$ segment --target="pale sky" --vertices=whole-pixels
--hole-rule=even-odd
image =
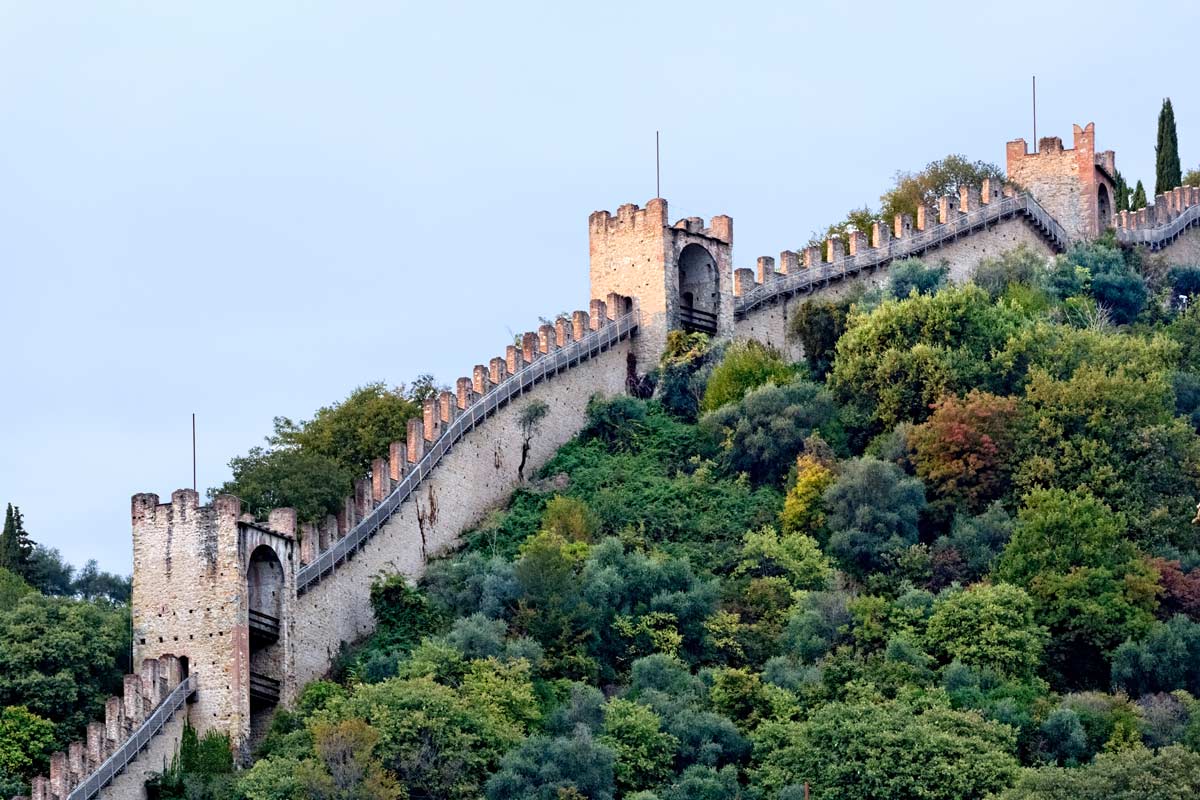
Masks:
[[[1071,138],[1071,123],[1096,122],[1098,149],[1114,149],[1123,175],[1152,187],[1156,117],[1163,96],[1174,100],[1185,168],[1200,163],[1200,92],[1194,75],[1198,4],[1158,2],[1153,20],[1123,3],[671,3],[145,2],[61,3],[0,1],[0,501],[19,504],[32,536],[78,564],[95,557],[106,570],[130,572],[129,497],[140,490],[168,494],[191,483],[190,414],[198,413],[200,491],[228,478],[227,460],[261,441],[276,414],[300,418],[369,381],[403,382],[426,371],[449,383],[546,316],[588,305],[587,215],[654,195],[654,130],[663,131],[662,182],[672,217],[733,215],[737,266],[797,245],[852,207],[875,202],[894,174],[953,152],[1003,164],[1005,141],[1031,132],[1030,75],[1038,74],[1039,134]]]

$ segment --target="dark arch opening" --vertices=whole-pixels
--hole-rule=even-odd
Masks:
[[[1100,184],[1098,188],[1097,201],[1098,220],[1099,228],[1102,231],[1110,225],[1112,213],[1112,205],[1107,185]]]
[[[680,324],[686,330],[716,334],[720,299],[716,261],[708,250],[697,244],[689,244],[681,251],[678,261]]]

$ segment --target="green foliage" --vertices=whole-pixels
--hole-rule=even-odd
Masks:
[[[700,413],[700,404],[705,392],[705,380],[704,369],[709,362],[712,354],[709,337],[702,333],[692,333],[677,330],[668,332],[666,347],[660,361],[655,392],[656,396],[668,411],[686,421],[694,421]]]
[[[989,389],[999,377],[991,358],[1016,330],[1021,321],[1014,311],[991,304],[985,291],[970,285],[902,300],[887,300],[868,314],[852,314],[845,334],[839,341],[830,383],[836,399],[850,410],[870,434],[890,429],[901,421],[924,421],[932,404],[947,394],[964,394],[972,388]]]
[[[783,359],[778,351],[755,340],[738,340],[729,346],[709,377],[701,405],[701,411],[710,412],[728,404],[740,402],[748,391],[768,383],[780,385],[788,383],[794,371]]]
[[[914,292],[918,294],[933,294],[943,287],[949,273],[948,266],[927,266],[920,258],[909,258],[893,263],[889,270],[888,292],[896,299],[904,299]]]
[[[997,299],[1005,295],[1015,286],[1036,287],[1042,279],[1047,267],[1047,259],[1025,243],[998,256],[982,259],[976,268],[972,279],[975,284],[987,291],[990,297]]]
[[[9,706],[0,711],[0,784],[6,780],[26,782],[35,775],[48,769],[49,756],[56,748],[55,726],[51,721],[32,713],[23,706]]]
[[[896,465],[869,458],[862,458],[845,463],[836,481],[825,493],[823,501],[827,510],[830,535],[827,550],[847,571],[860,576],[886,568],[889,556],[916,542],[918,518],[925,505],[924,489],[919,480],[906,476]]]
[[[1118,247],[1104,242],[1077,243],[1065,256],[1060,257],[1064,270],[1070,267],[1074,275],[1079,276],[1081,285],[1087,279],[1087,288],[1096,302],[1108,310],[1117,324],[1127,324],[1133,321],[1145,306],[1149,293],[1144,279],[1128,264],[1124,255]],[[1061,296],[1071,288],[1064,282],[1054,289]],[[1078,290],[1069,292],[1075,294]]]
[[[803,349],[810,370],[815,378],[823,379],[832,368],[836,344],[844,332],[850,304],[843,302],[830,302],[811,299],[804,302],[792,316],[789,326],[789,336],[799,341]]]
[[[0,608],[12,608],[20,598],[26,595],[35,593],[36,590],[15,573],[0,567]]]
[[[331,457],[301,449],[268,449],[253,447],[243,456],[234,457],[229,463],[233,478],[209,495],[220,493],[237,495],[241,500],[245,511],[263,519],[272,508],[295,507],[301,520],[314,521],[339,512],[356,473]]]
[[[489,800],[610,800],[614,797],[614,755],[611,749],[595,740],[587,727],[580,725],[569,735],[553,737],[533,736],[506,756],[500,770],[487,782],[486,795]]]
[[[1137,210],[1148,206],[1147,196],[1141,180],[1138,180],[1130,202],[1130,210]]]
[[[628,793],[656,787],[664,782],[670,775],[678,740],[669,733],[662,730],[661,719],[650,708],[631,701],[617,698],[607,704],[604,714],[603,733],[599,738],[600,743],[610,748],[614,754],[614,773],[617,787],[621,792]]]
[[[56,722],[56,737],[60,747],[82,731],[87,722],[102,717],[104,700],[111,694],[119,693],[129,650],[129,617],[126,609],[67,599],[27,595],[11,607],[0,609],[0,706],[23,705],[32,713]]]
[[[19,509],[11,504],[7,504],[3,529],[0,533],[0,567],[23,578],[27,575],[28,565],[33,552],[33,544],[23,526],[23,518]]]
[[[1181,185],[1182,181],[1178,139],[1173,107],[1169,98],[1165,98],[1158,118],[1157,140],[1155,150],[1156,161],[1155,166],[1155,195],[1163,194]]]
[[[1135,696],[1158,692],[1168,692],[1178,689],[1200,694],[1200,625],[1179,614],[1165,623],[1157,623],[1139,640],[1128,640],[1121,644],[1113,654],[1112,683]]]
[[[792,588],[801,590],[824,589],[832,577],[832,570],[828,561],[821,551],[816,540],[802,533],[786,534],[782,536],[772,527],[767,526],[756,531],[747,532],[743,539],[742,558],[736,572],[740,574],[753,574],[759,576],[782,575]]]
[[[1077,768],[1047,767],[1022,773],[1014,787],[1002,793],[999,800],[1180,800],[1200,793],[1200,754],[1174,745],[1154,753],[1140,746],[1118,752],[1101,754],[1090,764]]]
[[[1031,678],[1040,664],[1047,631],[1034,621],[1033,604],[1028,594],[1016,586],[1001,584],[977,584],[961,591],[943,593],[936,602],[925,632],[925,641],[930,651],[947,662],[956,660],[973,667],[993,670],[999,674],[1020,678]]]
[[[1008,785],[1017,772],[1014,737],[1009,727],[986,721],[974,713],[955,711],[936,703],[918,709],[901,703],[884,701],[871,703],[832,703],[815,710],[806,722],[776,724],[759,733],[755,748],[764,754],[756,759],[753,781],[772,797],[786,787],[810,781],[813,800],[870,800],[883,797],[916,797],[951,800],[983,797]]]
[[[895,186],[881,197],[882,208],[879,217],[891,221],[896,214],[909,214],[916,217],[918,207],[924,203],[932,204],[946,194],[956,195],[961,186],[981,186],[984,179],[1004,179],[1004,173],[1000,167],[981,161],[971,161],[960,155],[953,154],[932,162],[917,173],[899,172],[895,175]]]
[[[769,384],[750,391],[740,402],[728,404],[702,417],[701,427],[720,448],[723,463],[729,472],[746,472],[754,482],[775,484],[780,481],[804,446],[805,439],[818,431],[829,439],[838,440],[836,409],[831,395],[822,387],[802,378],[782,386]]]

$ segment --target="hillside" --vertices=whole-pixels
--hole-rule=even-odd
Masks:
[[[837,303],[810,302],[795,315],[793,331],[809,358],[794,365],[762,345],[673,333],[650,399],[593,399],[586,429],[451,556],[433,563],[418,588],[383,576],[371,593],[379,628],[369,640],[342,655],[331,679],[308,685],[295,709],[277,712],[252,768],[233,776],[193,756],[163,779],[160,796],[440,798],[801,798],[807,781],[814,798],[1005,798],[1180,797],[1200,790],[1200,551],[1192,521],[1200,476],[1200,314],[1188,301],[1200,271],[1161,265],[1103,239],[1048,262],[1022,249],[982,264],[972,285],[945,287],[943,270],[913,261],[894,269],[889,287]]]

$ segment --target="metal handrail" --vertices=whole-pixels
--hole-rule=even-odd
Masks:
[[[635,299],[633,309],[580,339],[552,352],[543,354],[498,384],[459,414],[428,447],[427,451],[382,502],[343,537],[311,563],[298,570],[296,576],[297,594],[303,593],[309,586],[334,570],[336,566],[374,535],[461,438],[499,408],[526,391],[537,382],[598,354],[632,333],[639,327],[640,313]]]
[[[743,316],[780,295],[789,296],[833,279],[838,279],[898,259],[913,256],[960,235],[965,231],[1008,216],[1023,213],[1030,217],[1062,251],[1069,245],[1070,237],[1058,222],[1029,194],[1025,193],[993,202],[973,211],[959,215],[946,222],[904,238],[890,238],[886,246],[873,248],[853,255],[846,255],[837,262],[827,262],[787,275],[782,275],[751,289],[735,300],[735,316]]]
[[[89,800],[126,768],[161,730],[196,688],[196,677],[190,674],[178,684],[139,727],[94,771],[67,795],[67,800]]]
[[[1118,228],[1116,232],[1117,239],[1121,242],[1128,244],[1145,244],[1152,250],[1157,250],[1172,240],[1184,230],[1200,221],[1200,205],[1195,205],[1186,209],[1176,218],[1159,227],[1138,229]]]

